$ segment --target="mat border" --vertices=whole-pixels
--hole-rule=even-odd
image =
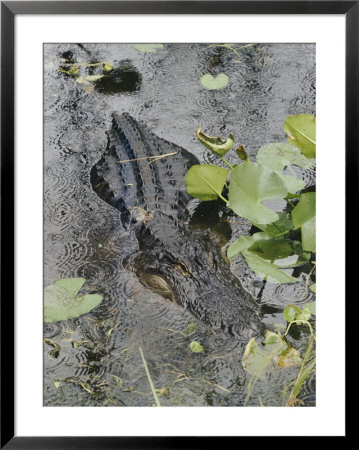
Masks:
[[[0,430],[0,448],[13,449],[42,449],[46,450],[75,449],[182,449],[194,449],[221,444],[232,442],[240,437],[67,437],[28,437],[14,436],[15,409],[14,400],[14,334],[15,330],[14,317],[14,175],[14,58],[15,16],[19,14],[323,14],[338,14],[345,15],[346,23],[346,194],[346,296],[347,298],[357,276],[354,264],[350,264],[349,255],[356,253],[358,243],[349,242],[348,215],[349,205],[358,205],[358,169],[359,141],[357,137],[359,127],[359,1],[235,1],[52,1],[9,1],[1,2],[1,185],[0,190],[1,208],[0,212],[1,224],[0,296],[1,300],[0,341],[0,397],[1,407]],[[345,437],[349,437],[347,424]]]

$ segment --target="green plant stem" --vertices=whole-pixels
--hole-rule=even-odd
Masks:
[[[221,157],[221,158],[226,165],[231,169],[234,167],[223,157]]]
[[[308,321],[302,320],[294,320],[290,322],[284,335],[284,338],[288,333],[290,328],[293,323],[300,324],[305,324],[309,327],[312,338],[316,341],[315,334],[314,336],[313,330],[311,325]]]
[[[156,405],[156,406],[160,407],[161,405],[159,400],[154,386],[152,380],[147,364],[142,351],[141,347],[139,347],[139,349],[142,359],[143,363],[146,373],[151,389]]]

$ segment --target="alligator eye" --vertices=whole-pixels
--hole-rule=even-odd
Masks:
[[[184,276],[189,276],[190,274],[190,272],[186,265],[182,262],[181,261],[177,262],[175,266],[179,269]]]
[[[151,274],[147,274],[141,279],[142,283],[156,291],[160,292],[163,294],[170,294],[173,292],[172,291],[169,285],[166,280],[162,277],[157,275]]]

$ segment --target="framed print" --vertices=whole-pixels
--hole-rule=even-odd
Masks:
[[[350,214],[357,190],[358,62],[358,2],[327,1],[311,2],[270,1],[21,2],[1,2],[1,448],[197,448],[217,439],[263,436],[347,436],[345,413],[345,296],[355,272],[344,251]]]

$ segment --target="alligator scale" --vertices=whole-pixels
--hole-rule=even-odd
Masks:
[[[258,305],[230,270],[228,263],[222,254],[219,244],[209,240],[206,233],[192,230],[188,225],[188,212],[186,207],[190,199],[186,191],[185,176],[191,165],[198,164],[197,158],[186,150],[155,135],[145,126],[127,114],[120,115],[114,114],[112,127],[108,134],[108,143],[105,153],[97,164],[91,169],[91,183],[98,196],[120,211],[122,223],[127,227],[131,224],[138,240],[139,250],[125,260],[125,267],[134,270],[142,283],[188,310],[198,319],[214,331],[219,331],[246,339],[261,332],[262,327]]]

